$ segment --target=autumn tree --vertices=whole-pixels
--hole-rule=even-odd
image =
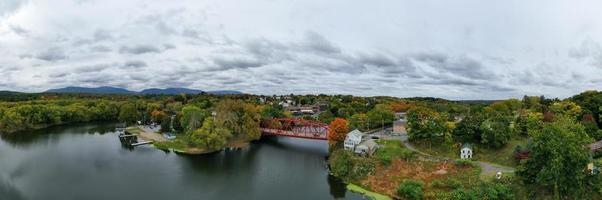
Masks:
[[[258,108],[250,104],[245,103],[239,100],[233,100],[228,99],[220,101],[215,107],[216,117],[215,115],[217,125],[230,131],[233,136],[238,139],[251,140],[255,140],[260,138],[261,134],[260,130],[260,126],[261,115]]]
[[[539,130],[541,129],[543,125],[543,121],[544,117],[542,113],[530,111],[532,110],[523,109],[518,112],[518,115],[515,121],[513,129],[513,132],[519,135],[526,136],[533,135],[529,133],[531,133],[534,131]]]
[[[581,114],[582,110],[580,106],[573,102],[566,100],[565,101],[553,103],[550,107],[549,109],[554,113],[558,115],[564,115],[574,117],[576,120]]]
[[[408,123],[407,121],[409,140],[425,140],[429,142],[443,137],[446,131],[445,121],[443,116],[437,112],[431,109],[424,107],[420,106],[412,109],[408,112],[408,117],[407,115]]]
[[[151,119],[152,121],[157,123],[161,123],[164,118],[166,115],[163,111],[157,110],[153,110],[151,113]]]
[[[328,141],[331,146],[336,146],[340,144],[345,140],[346,136],[349,131],[348,123],[346,119],[340,118],[335,118],[330,124],[328,134]]]

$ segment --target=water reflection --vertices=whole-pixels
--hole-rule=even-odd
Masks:
[[[72,126],[54,127],[48,129],[0,136],[0,199],[56,199],[66,200],[71,199],[285,199],[289,200],[302,199],[362,199],[360,195],[350,193],[340,181],[328,175],[326,164],[327,146],[326,142],[298,139],[270,137],[252,143],[248,148],[222,151],[211,154],[194,156],[165,153],[148,146],[141,146],[130,149],[123,149],[114,130],[116,124],[103,123]]]

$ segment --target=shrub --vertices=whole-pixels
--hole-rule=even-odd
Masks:
[[[456,189],[460,188],[462,187],[462,183],[458,180],[453,178],[450,178],[446,180],[446,184],[449,188]]]
[[[455,165],[459,167],[463,167],[474,166],[472,162],[473,161],[467,160],[457,159],[459,160],[455,160]]]
[[[407,180],[403,182],[402,182],[398,188],[397,191],[398,195],[407,199],[414,200],[421,200],[423,197],[423,183],[418,181],[411,180]]]
[[[445,188],[446,186],[442,181],[438,180],[433,180],[430,185],[431,187],[436,188]]]
[[[333,152],[329,161],[331,173],[337,177],[341,178],[347,181],[351,181],[360,179],[374,172],[376,165],[372,160],[355,156],[351,152],[340,149]]]
[[[416,152],[413,151],[408,149],[403,149],[401,152],[401,157],[407,161],[412,160],[416,157]]]
[[[468,190],[461,189],[457,189],[453,191],[450,195],[450,200],[475,200],[479,199],[498,200],[508,200],[515,199],[515,196],[511,188],[505,185],[497,183],[499,184],[482,184],[478,187],[474,187]]]

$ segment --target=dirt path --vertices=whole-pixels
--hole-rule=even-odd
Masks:
[[[157,133],[151,129],[148,128],[143,126],[137,126],[142,130],[140,133],[139,137],[145,140],[150,141],[155,141],[160,142],[167,141],[161,134]]]
[[[480,175],[482,177],[486,176],[484,175],[489,175],[494,174],[497,172],[510,173],[515,171],[515,168],[493,164],[491,163],[480,161],[473,161],[476,162],[482,169]],[[431,155],[421,151],[416,148],[409,143],[406,134],[406,136],[402,137],[402,141],[405,147],[411,150],[416,152],[421,155],[425,157],[424,160],[435,161],[450,160],[454,160],[454,159],[446,157],[440,157]]]

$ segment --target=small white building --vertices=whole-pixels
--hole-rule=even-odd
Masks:
[[[347,150],[354,151],[356,146],[360,144],[362,141],[363,133],[357,129],[355,129],[347,134],[347,135],[344,142],[344,149]]]
[[[367,139],[363,141],[358,145],[357,144],[355,151],[353,151],[357,154],[365,156],[372,156],[376,151],[379,147],[379,145],[372,139]]]
[[[471,145],[469,144],[463,144],[460,151],[460,155],[461,159],[471,159],[473,155],[473,150]]]

